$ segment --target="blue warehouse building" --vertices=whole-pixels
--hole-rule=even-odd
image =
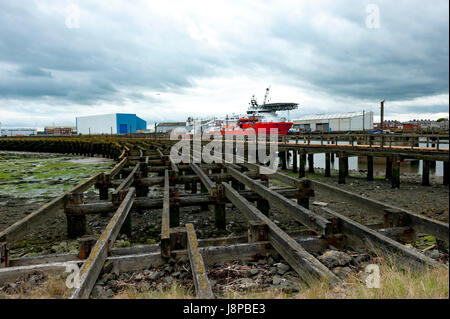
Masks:
[[[140,118],[136,114],[122,113],[116,113],[110,114],[78,117],[77,116],[76,121],[77,132],[83,134],[120,134],[135,133],[139,130],[144,130],[148,127],[146,121]]]

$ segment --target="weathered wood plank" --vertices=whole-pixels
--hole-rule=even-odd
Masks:
[[[222,183],[227,198],[250,220],[255,220],[267,224],[269,235],[269,239],[272,245],[301,277],[307,282],[314,278],[324,278],[334,283],[340,280],[325,266],[309,253],[297,242],[289,236],[265,215],[260,212],[257,208],[252,205],[228,184]]]
[[[344,239],[353,245],[362,245],[369,248],[378,249],[391,254],[394,253],[395,255],[402,264],[416,268],[423,268],[427,266],[439,266],[438,262],[397,242],[392,239],[385,236],[380,233],[354,221],[347,217],[333,211],[327,208],[321,208],[322,212],[331,218],[337,220],[340,230],[344,236]]]
[[[335,193],[358,203],[366,207],[370,207],[372,208],[381,215],[383,215],[385,209],[391,209],[400,211],[406,214],[406,224],[413,228],[418,232],[422,232],[436,237],[448,243],[449,241],[449,224],[435,220],[422,216],[420,216],[409,211],[389,204],[365,197],[359,195],[328,184],[313,180],[310,181],[316,188],[321,189]]]
[[[186,224],[187,240],[187,248],[190,261],[194,284],[196,292],[197,297],[201,299],[214,299],[214,295],[212,291],[211,284],[208,279],[204,262],[201,254],[199,250],[197,238],[194,228],[192,224]]]
[[[230,174],[236,179],[248,187],[262,197],[268,200],[271,206],[274,207],[282,212],[286,212],[296,220],[311,229],[322,235],[327,235],[331,234],[331,222],[322,217],[315,214],[309,210],[266,187],[260,183],[246,176],[227,164],[226,166]]]
[[[163,209],[162,213],[161,228],[161,255],[164,257],[170,257],[170,198],[169,179],[169,175],[168,170],[165,170],[165,174],[164,179],[165,179],[164,188]]]
[[[135,174],[139,169],[140,165],[139,163],[137,164],[136,164],[132,171],[129,174],[115,190],[114,189],[113,196],[118,194],[120,191],[125,190],[133,183]]]
[[[130,188],[125,198],[108,224],[103,232],[98,239],[88,258],[84,263],[80,271],[80,287],[75,289],[70,299],[88,298],[107,257],[109,246],[113,244],[119,232],[122,225],[131,209],[135,195],[135,188]]]

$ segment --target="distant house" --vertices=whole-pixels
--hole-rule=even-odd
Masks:
[[[60,126],[62,127],[54,126],[46,126],[44,129],[44,135],[61,136],[69,136],[75,134],[76,134],[76,127],[66,127]]]
[[[133,114],[117,113],[112,114],[77,117],[76,120],[76,129],[78,134],[118,134],[135,133],[139,130],[145,130],[147,125],[146,121]]]
[[[417,125],[422,129],[427,129],[440,128],[440,126],[439,122],[430,120],[430,119],[414,119],[412,120],[404,123],[407,124],[412,124]]]
[[[155,132],[158,133],[169,133],[173,130],[177,128],[186,128],[186,122],[163,122],[165,123],[160,123],[156,124],[156,128]]]

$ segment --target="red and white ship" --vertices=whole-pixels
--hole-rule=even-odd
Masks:
[[[215,119],[202,124],[201,128],[203,132],[214,134],[215,133],[219,133],[223,135],[234,134],[232,135],[245,134],[251,135],[254,134],[271,134],[286,135],[291,128],[293,123],[277,115],[276,111],[290,111],[298,108],[298,103],[266,103],[268,99],[269,88],[267,88],[263,104],[259,105],[253,95],[246,115],[226,117],[226,119]]]

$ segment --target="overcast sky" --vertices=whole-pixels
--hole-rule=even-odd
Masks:
[[[242,1],[171,1],[64,1],[0,0],[0,121],[2,126],[16,126],[75,125],[75,116],[118,112],[135,113],[150,123],[165,121],[184,121],[189,116],[197,117],[245,112],[252,94],[262,103],[266,87],[271,86],[271,102],[299,102],[299,110],[290,114],[291,119],[313,114],[373,110],[378,120],[380,100],[386,99],[386,119],[430,118],[447,117],[449,109],[449,0],[419,1],[408,0],[402,1]]]

